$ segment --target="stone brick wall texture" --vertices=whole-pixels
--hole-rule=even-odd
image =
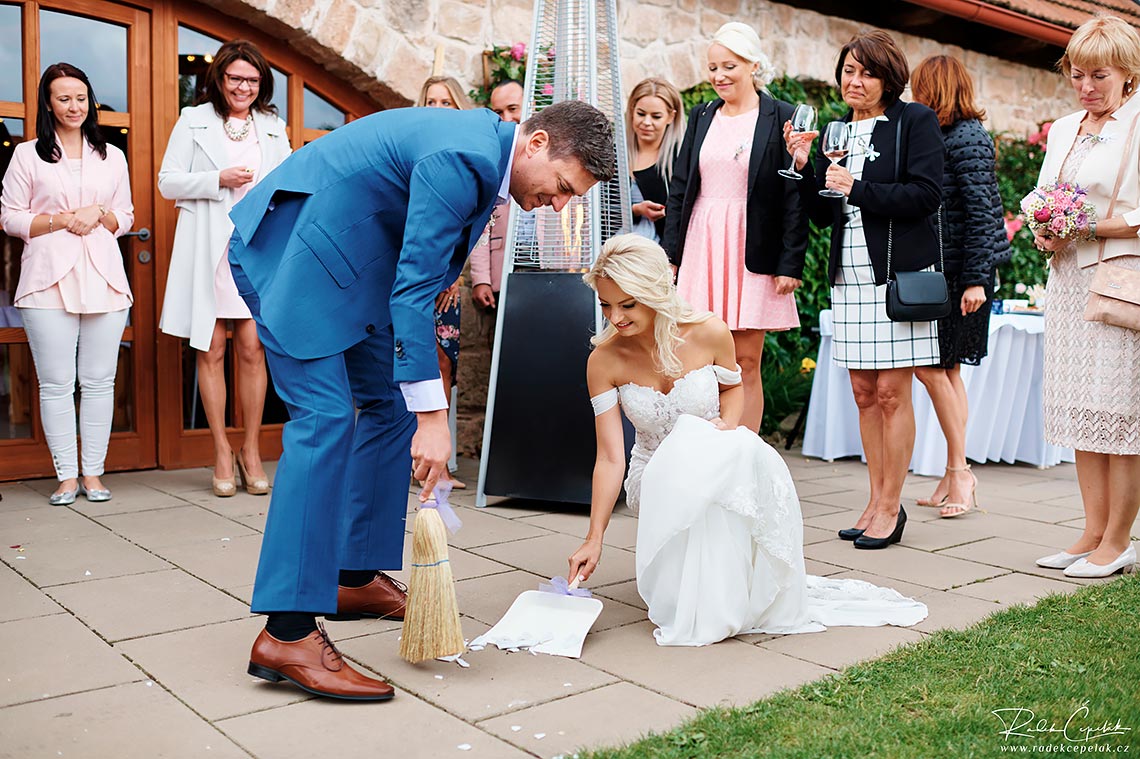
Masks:
[[[443,70],[470,87],[482,80],[482,51],[493,45],[530,40],[532,17],[532,0],[206,0],[209,4],[290,40],[293,45],[387,106],[408,105],[431,70],[437,48],[443,47]],[[619,29],[622,35],[622,81],[626,93],[641,77],[662,75],[684,89],[702,81],[707,40],[720,25],[732,19],[749,23],[757,30],[778,73],[831,82],[837,49],[862,25],[766,0],[618,0]],[[1033,130],[1038,122],[1076,110],[1075,98],[1059,73],[1023,65],[909,35],[894,32],[912,65],[931,53],[948,53],[962,58],[976,79],[980,104],[989,112],[988,127],[1023,134]]]

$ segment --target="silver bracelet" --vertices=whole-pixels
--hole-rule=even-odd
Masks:
[[[1097,236],[1096,232],[1097,230],[1097,223],[1095,219],[1091,219],[1089,222],[1088,241],[1095,241]]]

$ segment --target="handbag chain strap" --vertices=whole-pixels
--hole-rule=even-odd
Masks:
[[[895,136],[895,153],[894,157],[895,165],[895,181],[898,182],[900,176],[899,169],[902,123],[902,113],[900,113],[899,121]],[[939,269],[944,273],[942,221],[941,213],[942,205],[941,200],[937,212],[937,226],[939,249]],[[890,280],[893,242],[893,218],[889,218],[888,223],[887,258],[887,268],[886,279]],[[903,104],[903,113],[905,113],[906,103]]]
[[[1110,218],[1115,208],[1125,169],[1127,165],[1127,161],[1121,161],[1110,202],[1106,218]],[[1132,120],[1124,145],[1126,151],[1131,144],[1132,138],[1136,129],[1137,123],[1140,119],[1140,112]],[[1103,256],[1108,238],[1101,237],[1099,242],[1098,257],[1097,261],[1098,265],[1103,261]]]

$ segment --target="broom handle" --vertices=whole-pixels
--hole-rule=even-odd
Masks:
[[[581,580],[580,576],[574,579],[568,586],[568,590],[574,590],[578,588]]]

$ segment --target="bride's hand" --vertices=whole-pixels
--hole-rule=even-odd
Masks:
[[[580,578],[580,582],[587,581],[597,566],[602,552],[602,542],[587,541],[569,557],[569,571],[567,576],[568,582],[573,583],[575,578]]]
[[[710,421],[717,429],[722,430],[728,430],[729,428],[722,418],[718,417],[710,420]]]

